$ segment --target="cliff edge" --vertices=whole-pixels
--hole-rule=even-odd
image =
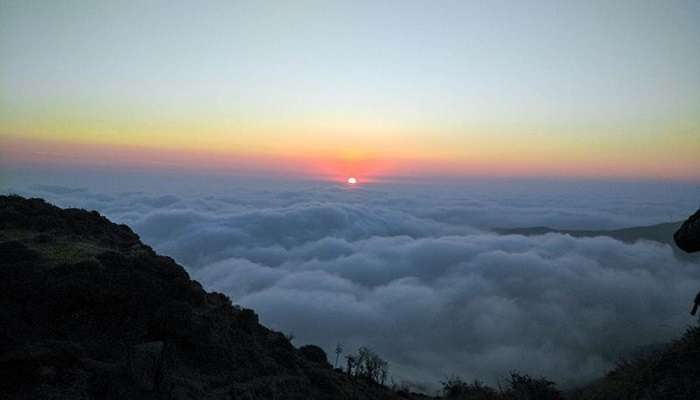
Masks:
[[[261,325],[254,311],[234,305],[224,294],[207,292],[170,258],[156,254],[127,226],[114,224],[95,211],[57,208],[40,199],[27,199],[17,196],[0,196],[0,398],[159,399],[396,399],[400,397],[382,386],[354,379],[331,368],[322,350],[313,345],[296,349],[285,336]]]

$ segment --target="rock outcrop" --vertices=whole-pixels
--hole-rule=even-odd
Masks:
[[[126,226],[113,224],[96,212],[58,208],[38,199],[26,199],[16,196],[0,196],[0,399],[75,398],[82,399],[392,399],[401,397],[384,387],[353,379],[331,368],[322,349],[312,345],[297,350],[284,335],[261,326],[254,311],[236,306],[223,294],[207,292],[170,258],[157,254]]]
[[[700,251],[700,208],[695,213],[688,218],[674,234],[674,240],[678,247],[687,252],[691,253]]]
[[[677,246],[685,252],[692,253],[700,251],[700,209],[689,217],[674,234],[673,238]],[[694,300],[694,303],[690,313],[691,315],[695,315],[700,307],[700,292],[698,292]]]

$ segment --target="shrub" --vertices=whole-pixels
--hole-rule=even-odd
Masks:
[[[503,393],[507,399],[518,400],[563,400],[561,393],[555,387],[555,383],[544,378],[533,378],[526,374],[522,375],[512,372],[510,377],[507,381],[507,385]]]
[[[497,400],[501,398],[496,390],[488,386],[477,380],[472,383],[463,382],[459,377],[453,377],[444,382],[441,382],[443,386],[442,391],[442,395],[445,399],[456,400]]]
[[[470,383],[464,381],[457,377],[453,377],[444,382],[441,382],[443,386],[441,394],[444,399],[455,400],[563,400],[561,393],[555,388],[554,383],[544,378],[533,378],[528,375],[523,375],[516,373],[511,373],[510,377],[506,381],[504,387],[498,390],[488,386],[477,380]]]

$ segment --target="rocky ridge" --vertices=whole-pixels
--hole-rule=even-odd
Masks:
[[[113,224],[95,211],[58,208],[39,199],[25,199],[18,196],[0,196],[0,385],[0,398],[11,399],[42,398],[116,399],[398,399],[402,397],[382,386],[354,379],[330,367],[322,350],[314,345],[296,349],[284,335],[261,325],[254,311],[236,306],[224,294],[207,292],[170,258],[156,254],[127,226]]]

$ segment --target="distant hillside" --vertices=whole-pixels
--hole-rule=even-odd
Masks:
[[[403,399],[383,386],[348,376],[331,368],[323,351],[316,346],[294,347],[285,335],[262,326],[253,311],[235,306],[221,293],[208,293],[170,258],[158,255],[125,225],[115,225],[97,213],[74,209],[63,210],[36,199],[27,200],[16,196],[0,196],[0,399],[325,399]]]
[[[689,254],[679,249],[673,239],[673,234],[678,230],[684,221],[678,221],[647,226],[625,228],[612,230],[576,230],[558,229],[546,227],[504,228],[495,228],[493,231],[500,234],[512,234],[528,236],[543,235],[549,233],[555,233],[566,234],[576,237],[594,237],[605,236],[628,243],[633,243],[642,240],[654,241],[670,245],[673,249],[675,254],[680,258],[688,260],[700,260],[700,254]]]

